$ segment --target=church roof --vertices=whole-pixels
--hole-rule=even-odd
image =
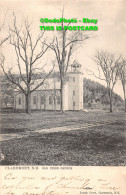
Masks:
[[[60,89],[60,83],[58,78],[50,78],[46,79],[42,85],[35,90],[49,90],[56,89]],[[38,80],[33,80],[31,83],[31,90],[32,90],[40,84],[43,80],[44,79],[36,79]],[[21,81],[20,84],[24,90],[25,89],[27,88],[25,82],[23,81]],[[18,88],[16,88],[15,91],[18,91]]]
[[[50,74],[41,86],[36,89],[37,90],[47,90],[56,89],[60,89],[60,73],[58,72],[54,72]],[[32,90],[38,86],[43,80],[46,77],[47,73],[45,72],[43,72],[39,74],[35,77],[36,76],[32,76],[31,89]],[[68,82],[69,74],[75,74],[80,73],[78,74],[82,73],[78,70],[76,71],[71,70],[71,72],[68,72],[66,75],[66,80],[64,81]],[[76,60],[75,59],[72,65],[71,63],[71,67],[73,67],[75,69],[81,67],[81,63],[80,65],[79,62]],[[25,82],[21,79],[20,81],[20,85],[21,85],[23,89],[26,89],[27,87]],[[17,89],[16,87],[15,91],[19,91],[18,87]]]

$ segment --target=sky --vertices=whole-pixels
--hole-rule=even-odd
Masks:
[[[97,71],[97,66],[91,58],[94,56],[97,49],[102,49],[112,53],[118,58],[120,55],[126,58],[126,15],[125,11],[126,5],[126,0],[87,0],[89,1],[84,0],[80,1],[81,0],[66,0],[62,1],[58,0],[57,1],[53,0],[10,0],[0,0],[0,15],[2,19],[7,12],[7,22],[11,25],[12,13],[14,11],[18,19],[18,24],[20,25],[25,17],[30,18],[33,22],[33,29],[34,35],[41,30],[39,29],[40,23],[40,18],[51,18],[49,19],[57,18],[57,19],[61,17],[61,10],[64,5],[64,15],[66,19],[70,19],[75,18],[82,20],[82,18],[97,19],[98,21],[97,25],[98,27],[98,31],[92,31],[93,38],[85,42],[73,55],[72,60],[76,59],[82,66],[82,70],[84,74],[84,77],[89,78],[92,80],[97,81],[104,85],[106,84],[98,80],[92,75],[89,75],[86,70],[88,69],[94,71],[97,75],[96,69]],[[13,64],[15,59],[14,55],[14,51],[13,51],[8,47],[5,52],[8,59],[6,63],[7,67],[9,63]],[[123,93],[122,88],[120,81],[118,81],[115,87],[114,91],[123,97]],[[83,23],[78,23],[78,25],[83,25]],[[55,31],[51,33],[56,33]],[[5,33],[6,29],[3,34]],[[5,50],[5,48],[2,49]]]

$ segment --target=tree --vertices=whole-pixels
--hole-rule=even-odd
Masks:
[[[7,36],[3,38],[0,40],[0,48],[3,44],[4,43],[9,39],[9,36]],[[2,31],[5,25],[5,22],[6,14],[3,20],[2,24],[0,24],[0,32],[2,35]]]
[[[3,81],[2,79],[0,83],[1,88],[0,93],[1,91],[0,101],[1,99],[1,107],[5,107],[3,106],[7,107],[8,103],[12,103],[13,102],[12,93],[12,89],[10,89],[10,86],[8,82],[6,80],[5,82],[5,77]],[[2,38],[2,32],[4,28],[5,25],[6,13],[5,16],[1,24],[0,25],[0,35]],[[9,36],[7,36],[1,39],[0,40],[0,49],[3,47],[2,46],[9,38]],[[0,50],[0,53],[2,51]],[[2,75],[1,78],[3,78]]]
[[[12,107],[13,107],[14,95],[14,87],[13,89],[14,85],[13,87],[12,84],[8,81],[6,77],[1,75],[0,81],[1,85],[1,99],[0,97],[1,101],[1,107],[6,107],[7,109],[8,105]]]
[[[122,59],[121,64],[121,68],[122,66],[121,70],[120,68],[119,77],[121,81],[124,95],[124,99],[125,111],[126,113],[126,60]]]
[[[65,108],[64,101],[65,97],[64,91],[64,87],[66,80],[66,76],[68,69],[68,68],[70,64],[70,60],[74,51],[78,49],[76,48],[79,47],[81,43],[90,38],[90,36],[80,32],[81,31],[75,31],[71,33],[71,31],[69,32],[68,30],[64,30],[64,23],[62,20],[61,24],[62,30],[61,29],[58,33],[58,36],[55,36],[53,40],[53,43],[48,46],[53,50],[53,51],[56,57],[57,62],[59,70],[60,76],[61,95],[61,111],[64,112]],[[62,11],[62,18],[64,18],[64,11]],[[67,26],[68,26],[72,23],[68,23]]]
[[[97,51],[93,59],[96,63],[97,64],[98,76],[93,72],[89,70],[87,71],[89,72],[93,73],[91,74],[93,75],[97,78],[106,82],[107,86],[109,99],[110,103],[110,112],[114,111],[113,110],[112,107],[113,91],[115,85],[117,81],[121,67],[120,62],[121,56],[117,58],[112,54],[106,51],[100,50],[102,51]],[[103,73],[103,78],[101,75],[101,69]]]
[[[15,14],[13,14],[14,18],[12,27],[9,27],[9,42],[10,44],[14,49],[16,56],[17,62],[15,66],[18,68],[19,76],[18,74],[19,78],[18,80],[14,73],[13,75],[13,69],[9,67],[7,72],[5,69],[5,58],[3,54],[1,56],[0,60],[1,60],[0,64],[2,69],[8,80],[12,83],[16,85],[20,92],[24,94],[25,96],[26,113],[29,114],[31,113],[31,93],[44,84],[44,82],[46,79],[52,72],[54,68],[54,64],[50,71],[39,79],[39,82],[36,82],[36,86],[32,87],[33,81],[37,80],[39,74],[43,71],[44,71],[44,66],[48,65],[46,63],[40,67],[40,63],[38,64],[39,60],[42,58],[49,48],[49,46],[45,46],[45,39],[43,42],[44,36],[44,32],[38,35],[38,36],[35,41],[32,35],[31,28],[31,24],[26,20],[24,21],[24,25],[20,28],[18,28]]]

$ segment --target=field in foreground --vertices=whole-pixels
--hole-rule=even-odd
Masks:
[[[67,112],[63,114],[59,112],[36,112],[29,116],[22,113],[8,114],[1,114],[1,122],[2,126],[1,130],[2,134],[14,133],[18,135],[18,134],[22,134],[30,130],[32,134],[29,133],[28,137],[23,137],[19,139],[15,138],[10,140],[1,141],[2,154],[4,155],[4,160],[1,161],[1,165],[60,165],[83,166],[111,166],[126,165],[126,138],[125,125],[126,127],[125,114],[123,113],[117,113],[95,112]],[[96,122],[107,121],[111,121],[111,120],[115,122],[108,124],[103,123],[99,126],[95,126],[84,128],[79,129],[65,132],[52,132],[45,134],[34,132],[36,130],[48,128],[75,125],[86,124],[95,124]]]

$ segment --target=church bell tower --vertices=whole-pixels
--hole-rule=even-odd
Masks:
[[[68,93],[68,98],[69,104],[68,102],[69,108],[69,110],[82,110],[83,108],[83,74],[81,70],[81,64],[80,64],[75,60],[71,65],[71,71],[69,72],[69,76]]]

